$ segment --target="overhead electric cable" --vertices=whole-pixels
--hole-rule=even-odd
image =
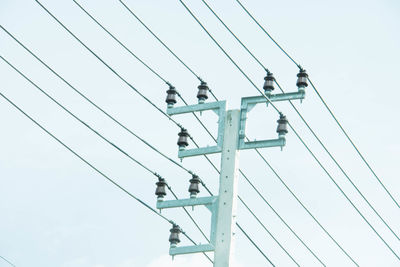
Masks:
[[[123,1],[119,0],[119,1],[139,22],[156,38],[172,55],[187,69],[200,81],[204,81],[199,77],[201,76],[198,75],[187,65],[168,47],[149,27],[137,16],[136,15]]]
[[[245,77],[261,95],[263,95],[275,110],[279,113],[281,113],[279,110],[273,103],[254,83],[247,75],[238,65],[222,47],[215,39],[207,30],[203,25],[186,5],[183,1],[179,0],[179,1],[187,11],[196,21],[200,26],[207,34],[220,49],[228,58],[235,66]],[[354,264],[358,266],[358,265],[352,257],[345,251],[341,245],[339,245],[339,247],[342,251]],[[339,244],[335,241],[334,240],[335,244]],[[289,126],[291,126],[290,124],[289,122]]]
[[[159,179],[162,178],[158,173],[152,170],[141,162],[119,147],[106,138],[96,130],[94,129],[61,104],[41,88],[14,66],[8,61],[4,57],[0,56],[1,59],[5,62],[24,78],[35,87],[42,93],[75,119],[85,126],[99,137],[119,151],[131,160]],[[185,207],[183,207],[184,211],[189,217],[201,233],[206,240],[209,241],[207,236],[199,226],[192,216],[188,212]],[[178,199],[176,195],[170,186],[168,186],[169,191],[171,192],[176,199]]]
[[[317,135],[305,119],[300,112],[295,106],[291,100],[288,101],[292,107],[316,139],[336,165],[347,179],[368,205],[380,219],[385,225],[395,236],[399,241],[400,239],[399,237],[378,212],[367,199],[364,195],[354,183],[347,173],[344,170],[335,158],[327,148],[326,146]],[[268,72],[269,71],[261,62],[246,46],[230,29],[216,13],[208,4],[205,0],[201,0],[214,15],[240,44],[262,68]],[[285,92],[275,78],[275,82],[283,94]]]
[[[243,9],[253,20],[264,32],[277,46],[300,70],[301,68],[301,66],[285,51],[274,39],[258,22],[250,13],[243,5],[239,0],[236,0],[238,3]]]
[[[15,265],[4,257],[2,256],[0,256],[1,260],[2,259],[10,265],[15,267]]]
[[[134,13],[132,9],[127,6],[122,0],[119,0],[119,1],[128,12],[136,18],[142,26],[144,26],[150,34],[158,40],[174,57],[201,82],[204,80],[192,70],[181,58],[177,56],[177,54],[170,49],[150,28]],[[209,91],[216,101],[219,101],[215,95],[214,95],[213,91],[209,88]]]
[[[134,57],[148,69],[160,79],[169,86],[174,86],[164,78],[146,63],[141,59],[130,49],[125,45],[108,30],[96,19],[84,8],[75,0],[72,1],[86,14],[100,27],[119,44],[130,54]],[[193,111],[192,113],[196,119],[200,124],[213,139],[215,140],[215,139],[211,133],[196,114]],[[188,105],[181,95],[177,90],[176,92],[178,96],[185,104],[186,105]]]
[[[170,85],[171,84],[156,71],[145,62],[139,57],[134,53],[117,38],[108,30],[100,23],[85,9],[75,0],[72,1],[85,13],[100,27],[110,36],[117,42],[130,54],[134,57],[149,70],[160,79],[165,83],[168,85]]]
[[[59,74],[52,68],[41,59],[26,46],[21,42],[13,35],[2,26],[0,24],[0,28],[4,31],[14,40],[30,54],[62,81],[79,95],[83,98],[89,103],[104,114],[113,121],[120,126],[129,133],[142,142],[166,159],[170,161],[182,169],[190,174],[193,174],[193,172],[185,167],[181,164],[169,157],[158,149],[156,148],[144,139],[131,130],[103,109],[95,103],[69,82]]]
[[[236,223],[237,226],[241,231],[247,238],[256,248],[264,257],[272,266],[275,266],[272,262],[259,247],[248,235],[238,223]]]
[[[262,227],[271,237],[281,248],[290,258],[297,266],[301,266],[298,263],[290,254],[281,244],[275,237],[266,227],[261,221],[248,206],[240,196],[238,196],[239,201],[243,204],[246,208],[253,216],[259,223]]]
[[[45,7],[37,0],[35,0],[43,10],[44,10],[61,26],[84,47],[113,73],[121,80],[131,89],[134,91],[144,99],[151,105],[170,120],[177,126],[182,129],[183,127],[170,116],[167,114],[156,105],[148,98],[145,96],[136,88],[131,84],[117,72],[101,58],[91,49],[84,43],[73,33],[60,21]]]
[[[2,97],[14,107],[40,128],[68,150],[77,157],[98,173],[110,182],[115,186],[124,192],[144,206],[151,211],[172,225],[177,224],[163,215],[159,213],[149,205],[131,193],[121,186],[108,176],[106,175],[90,163],[64,143],[40,124],[26,113],[14,103],[3,94],[0,91],[0,96]],[[182,229],[182,233],[194,244],[196,245],[198,244],[192,240]],[[206,255],[207,258],[212,262],[210,258]]]
[[[324,100],[314,85],[310,78],[307,78],[311,85],[314,90],[335,121],[346,137],[356,151],[357,153],[368,168],[379,183],[384,190],[389,196],[396,205],[399,209],[400,208],[400,204],[399,203],[393,196],[376,173],[372,168],[353,141],[343,127]]]
[[[264,70],[268,72],[268,70],[257,58],[247,47],[247,46],[243,44],[241,40],[236,36],[224,22],[215,12],[209,5],[206,1],[202,0],[201,0],[204,4],[212,13],[221,23],[230,33],[242,46],[253,58],[258,64],[262,66]]]
[[[350,199],[336,182],[326,169],[318,159],[315,155],[305,143],[304,141],[290,124],[288,124],[293,132],[294,132],[296,136],[298,136],[300,140],[306,148],[308,151],[317,162],[324,171],[339,190],[342,194],[348,201],[351,205],[357,212],[367,224],[379,238],[392,253],[400,262],[400,258],[397,254],[392,248],[383,238],[372,225],[361,212]]]
[[[18,110],[40,128],[53,138],[59,143],[72,153],[81,160],[98,173],[105,178],[115,186],[124,192],[144,206],[151,211],[166,221],[171,224],[175,224],[175,222],[171,220],[170,220],[163,215],[159,213],[149,205],[125,189],[98,169],[82,157],[73,150],[50,132],[47,130],[40,124],[21,109],[2,93],[0,91],[0,96],[2,97],[8,102],[15,108]]]
[[[387,188],[383,183],[376,173],[372,168],[360,151],[341,124],[327,104],[309,77],[307,78],[310,83],[313,89],[319,98],[334,120],[357,153],[378,182],[384,190],[392,200],[399,209],[400,205]],[[239,0],[235,0],[249,16],[259,27],[278,47],[299,69],[303,69],[273,38],[246,8]]]
[[[327,266],[325,264],[315,253],[298,235],[288,224],[279,214],[265,198],[257,188],[250,180],[241,170],[240,173],[245,179],[253,189],[266,204],[277,216],[283,223],[295,236],[305,247],[323,266]],[[284,182],[280,177],[275,171],[269,163],[268,162],[268,166],[270,166],[271,170],[273,170],[275,174],[281,181],[289,191],[306,211],[311,217],[328,236],[337,246],[341,246],[337,242],[329,233],[310,211],[309,211],[297,197],[293,192]]]
[[[400,261],[400,257],[396,253],[370,223],[366,218],[339,186],[329,173],[318,159],[312,152],[301,137],[290,123],[288,123],[289,127],[292,129],[295,134],[317,162],[318,164],[324,171],[339,190],[343,195],[350,203],[352,206],[362,218],[378,237],[392,253]],[[280,110],[275,106],[272,102],[254,83],[247,75],[237,64],[208,31],[193,13],[186,5],[182,0],[178,0],[184,7],[187,11],[196,21],[207,34],[220,49],[230,60],[236,67],[256,89],[271,105],[277,112],[281,114]],[[352,261],[356,264],[354,260]]]

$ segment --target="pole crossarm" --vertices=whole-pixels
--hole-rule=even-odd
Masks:
[[[217,144],[214,146],[210,146],[192,149],[180,150],[178,152],[178,157],[181,158],[209,154],[218,153],[222,151],[222,147],[224,135],[224,129],[226,109],[226,101],[215,101],[217,102],[204,103],[200,104],[177,107],[167,107],[167,114],[171,116],[174,115],[189,113],[197,112],[201,112],[211,110],[215,112],[219,116],[218,125],[218,129]]]
[[[246,142],[245,139],[246,135],[245,133],[247,118],[248,113],[258,104],[266,103],[268,107],[268,100],[263,96],[252,96],[250,97],[243,97],[241,101],[240,119],[239,142],[239,150],[260,148],[271,147],[281,147],[281,150],[285,146],[286,140],[284,134],[279,134],[278,138],[276,139],[253,141]],[[305,91],[299,88],[298,92],[285,93],[275,94],[266,94],[271,102],[281,101],[296,100],[298,99],[303,100],[305,96]]]
[[[182,247],[172,246],[170,247],[169,254],[172,256],[183,254],[200,253],[209,252],[215,250],[215,241],[216,225],[217,219],[216,219],[218,207],[218,196],[212,196],[210,197],[205,197],[193,198],[174,200],[158,201],[156,205],[157,209],[162,209],[175,208],[195,206],[203,205],[210,210],[211,214],[211,221],[210,240],[210,244],[203,244],[188,246],[180,246]]]
[[[157,204],[157,209],[163,209],[172,208],[183,207],[194,206],[203,205],[210,209],[210,207],[208,207],[213,205],[217,199],[217,197],[216,196],[213,196],[209,197],[202,197],[196,198],[180,199],[176,200],[158,201]]]

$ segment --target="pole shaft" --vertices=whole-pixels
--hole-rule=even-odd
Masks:
[[[214,267],[227,267],[231,266],[230,261],[231,261],[233,234],[234,227],[236,220],[237,198],[238,162],[239,164],[239,152],[238,148],[239,134],[240,110],[229,110],[226,114],[224,131],[224,135],[221,158],[221,169],[219,190],[218,209],[217,213],[215,243]]]

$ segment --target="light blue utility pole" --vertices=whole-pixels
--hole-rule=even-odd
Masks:
[[[236,220],[237,200],[237,192],[239,160],[238,139],[239,141],[240,114],[240,110],[229,110],[226,114],[224,132],[224,141],[222,146],[221,161],[221,170],[219,184],[219,188],[218,203],[215,227],[216,234],[215,239],[214,266],[219,267],[225,267],[230,265],[233,242],[232,242]]]
[[[176,255],[203,252],[214,252],[214,267],[227,267],[231,266],[231,257],[234,238],[234,233],[236,220],[237,198],[237,186],[239,163],[239,150],[248,149],[270,147],[284,147],[286,142],[285,135],[287,131],[286,126],[287,122],[286,117],[281,114],[278,123],[278,139],[245,142],[245,136],[246,122],[248,113],[257,104],[268,103],[268,100],[263,96],[255,96],[242,98],[240,110],[230,110],[226,111],[226,101],[220,101],[207,103],[199,102],[201,104],[178,107],[168,106],[167,113],[172,116],[180,114],[196,112],[202,112],[212,110],[219,116],[217,144],[214,146],[210,146],[192,149],[185,149],[185,147],[180,147],[178,154],[179,158],[203,155],[215,153],[221,153],[221,170],[219,180],[219,196],[203,197],[190,196],[192,198],[176,200],[165,200],[159,199],[157,203],[157,209],[162,209],[203,205],[209,209],[211,213],[211,222],[210,243],[191,246],[179,246],[175,243],[171,243],[169,252],[172,256]],[[281,94],[272,94],[266,90],[266,94],[270,102],[300,99],[305,99],[304,86],[299,86],[298,92]]]

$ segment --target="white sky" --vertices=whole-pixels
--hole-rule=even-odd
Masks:
[[[169,225],[106,181],[4,101],[0,99],[0,254],[20,266],[105,266],[109,267],[200,266],[210,265],[202,255],[176,257],[173,262],[168,255]],[[356,1],[249,1],[242,1],[249,9],[291,55],[306,68],[312,80],[373,167],[396,198],[400,200],[399,164],[400,144],[398,137],[400,44],[400,4],[396,0]],[[33,1],[0,0],[0,23],[77,88],[136,133],[173,158],[177,159],[177,128],[130,89],[65,31]],[[399,266],[399,262],[375,235],[334,186],[293,134],[288,132],[286,149],[263,149],[262,153],[304,203],[346,250],[363,266]],[[1,60],[0,65],[0,90],[28,113],[75,150],[138,197],[155,207],[155,178],[100,139],[54,104]],[[230,108],[238,108],[241,97],[258,94],[218,49],[177,1],[142,1],[126,0],[127,4],[190,66],[206,81],[220,99],[226,99]],[[86,102],[0,30],[0,54],[82,119],[133,156],[165,177],[180,197],[188,197],[188,175],[153,152]],[[115,0],[90,1],[82,0],[80,3],[133,51],[169,81],[174,84],[188,102],[195,103],[198,81],[185,69]],[[138,89],[163,109],[166,86],[92,22],[72,1],[42,0],[43,4],[91,48]],[[350,262],[312,220],[253,151],[241,151],[240,166],[280,214],[328,266],[352,266]],[[347,172],[396,233],[400,233],[400,211],[390,200],[340,132],[312,90],[308,86],[306,100],[296,105]],[[287,92],[295,90],[297,69],[248,18],[234,0],[209,2],[213,8],[272,72]],[[344,190],[396,252],[400,255],[400,242],[386,229],[323,151],[287,103],[280,102],[279,106]],[[270,230],[302,266],[318,266],[317,262],[240,177],[238,192]],[[188,1],[193,11],[253,80],[261,87],[265,73],[199,1]],[[277,266],[293,266],[292,262],[239,203],[237,220]],[[277,115],[272,109],[259,106],[249,114],[248,135],[255,138],[274,138]],[[267,262],[240,232],[236,234],[235,254],[238,266],[266,266]],[[184,159],[183,164],[200,175],[213,192],[217,192],[218,176],[203,158]],[[206,243],[181,210],[169,210],[162,213],[180,224],[195,241]],[[202,145],[212,144],[211,139],[191,116],[177,118]],[[192,213],[207,232],[209,228],[209,212],[200,207]],[[216,119],[213,114],[203,113],[204,123],[216,132]],[[218,155],[212,155],[212,159],[219,165]],[[182,245],[190,244],[182,237]],[[8,265],[0,261],[0,267]],[[200,195],[207,196],[203,189]]]

